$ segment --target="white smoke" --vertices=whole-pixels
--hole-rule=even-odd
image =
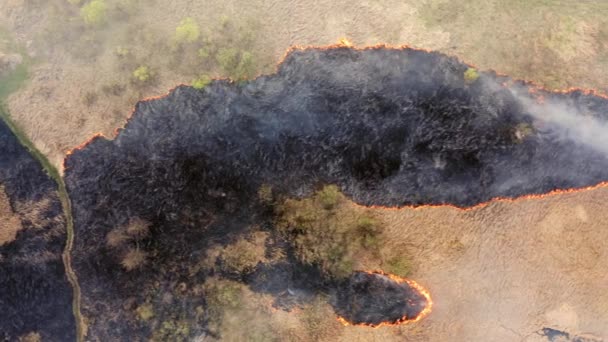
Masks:
[[[608,122],[598,119],[584,109],[576,106],[568,100],[546,99],[540,101],[531,97],[529,94],[517,89],[511,89],[514,96],[518,99],[529,115],[536,119],[535,128],[540,132],[544,132],[552,135],[552,137],[558,140],[568,140],[591,147],[595,150],[604,154],[608,157]]]

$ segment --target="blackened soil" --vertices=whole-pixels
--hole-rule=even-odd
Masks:
[[[362,324],[374,326],[384,323],[396,323],[416,319],[428,305],[426,298],[416,289],[405,282],[398,282],[382,274],[361,272],[356,272],[339,288],[334,307],[338,314],[351,324]]]
[[[608,179],[608,161],[603,154],[567,139],[560,141],[538,131],[520,140],[515,127],[532,125],[532,119],[510,90],[500,85],[509,79],[486,73],[469,85],[462,78],[468,66],[446,55],[413,50],[333,48],[328,50],[312,49],[292,52],[275,73],[240,85],[218,80],[201,91],[181,85],[164,98],[139,103],[129,122],[113,141],[98,137],[66,158],[66,181],[74,207],[75,229],[75,267],[81,281],[85,315],[101,318],[89,326],[91,335],[107,341],[138,332],[141,326],[123,306],[126,298],[160,303],[169,309],[181,306],[149,297],[148,293],[172,292],[178,283],[200,284],[205,272],[192,275],[189,268],[203,257],[210,244],[226,243],[262,219],[256,190],[265,183],[282,195],[299,196],[310,194],[318,183],[338,183],[342,191],[359,203],[392,206],[448,203],[468,207],[495,197],[512,197],[596,184]],[[148,253],[150,259],[144,268],[126,273],[119,265],[121,256],[104,244],[108,231],[136,216],[152,222],[152,233],[136,247]],[[547,98],[565,99],[602,120],[608,111],[608,100],[576,92],[565,94],[545,94]],[[203,299],[192,292],[181,307],[187,313]],[[108,330],[105,323],[122,327]]]
[[[0,120],[0,184],[4,185],[6,193],[13,208],[19,203],[36,203],[45,198],[49,199],[49,205],[40,211],[41,222],[45,222],[41,227],[33,228],[29,217],[20,216],[23,228],[18,234],[15,240],[0,246],[0,341],[16,341],[20,336],[33,332],[39,333],[43,341],[75,341],[75,322],[72,312],[72,290],[65,275],[62,254],[66,240],[66,229],[60,201],[57,195],[57,185],[45,172],[41,164],[32,157],[13,134],[4,122]]]

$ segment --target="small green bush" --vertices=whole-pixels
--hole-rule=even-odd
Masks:
[[[217,51],[216,60],[218,64],[223,71],[229,75],[233,73],[239,64],[239,60],[238,55],[239,53],[237,49],[233,48],[222,48]]]
[[[182,20],[179,25],[175,31],[175,38],[177,42],[182,43],[190,43],[194,42],[198,40],[200,36],[200,29],[198,25],[193,18],[188,17]]]
[[[139,320],[147,321],[153,317],[154,316],[153,305],[151,303],[147,303],[140,305],[136,310]]]
[[[317,265],[327,274],[336,278],[342,278],[347,276],[352,272],[355,265],[355,257],[364,255],[373,256],[379,255],[379,248],[382,237],[378,222],[368,213],[361,213],[359,209],[345,203],[344,198],[336,185],[329,185],[316,192],[313,197],[300,200],[287,199],[276,207],[278,216],[276,226],[286,239],[293,244],[296,256],[302,262],[306,264]]]
[[[337,186],[333,185],[328,185],[330,186],[326,186],[321,190],[316,195],[321,204],[324,209],[329,210],[334,208],[338,203],[341,199],[341,194]]]
[[[136,80],[142,83],[148,82],[151,78],[152,74],[149,67],[144,65],[142,65],[135,69],[132,74],[135,79]]]
[[[274,201],[274,197],[272,188],[270,185],[264,184],[258,189],[258,199],[262,202],[266,204],[270,204]]]
[[[203,89],[210,84],[212,80],[211,79],[209,76],[203,75],[194,80],[193,79],[192,85],[195,89],[199,89],[199,90]]]
[[[397,276],[406,277],[411,274],[411,265],[410,261],[406,258],[401,256],[396,256],[388,260],[385,269],[386,272],[397,275]]]
[[[465,83],[469,84],[473,83],[479,78],[479,74],[477,70],[473,68],[468,68],[464,73],[464,77]]]
[[[104,0],[93,0],[87,4],[82,7],[80,12],[81,16],[86,24],[91,25],[98,25],[103,24],[106,20],[107,5]]]
[[[224,281],[213,279],[206,281],[205,290],[207,306],[207,311],[212,319],[221,322],[224,312],[241,308],[242,304],[242,289],[239,284],[231,281]]]
[[[183,320],[167,320],[162,322],[160,328],[155,331],[152,336],[151,341],[158,342],[170,341],[177,342],[185,342],[189,340],[190,334],[190,328],[188,322]]]

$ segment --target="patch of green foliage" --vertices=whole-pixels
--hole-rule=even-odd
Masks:
[[[140,305],[136,310],[139,320],[147,321],[151,319],[154,315],[153,305],[151,303],[147,303]]]
[[[411,274],[411,265],[410,260],[406,258],[401,256],[395,256],[387,261],[386,265],[384,266],[384,270],[389,273],[397,275],[397,276],[406,277]]]
[[[366,254],[378,254],[382,237],[378,221],[367,212],[363,212],[346,203],[345,199],[336,186],[329,185],[316,192],[312,197],[299,200],[287,199],[281,204],[277,206],[277,213],[276,226],[281,234],[294,245],[297,258],[305,264],[318,265],[327,275],[337,278],[342,278],[351,274],[355,265],[354,256]]]
[[[177,42],[182,43],[190,43],[194,42],[198,40],[200,36],[200,30],[199,26],[193,18],[187,17],[181,21],[179,25],[175,28],[175,38]]]
[[[471,84],[475,82],[480,76],[478,72],[475,68],[468,68],[464,73],[464,79],[466,84]]]
[[[230,47],[231,48],[220,48],[216,55],[216,60],[220,68],[226,75],[235,80],[239,81],[248,78],[252,76],[255,68],[253,56],[252,54],[246,51],[239,51],[238,49]]]
[[[206,75],[203,75],[193,80],[192,85],[194,88],[199,90],[203,89],[211,83],[211,81],[212,81],[210,77]]]
[[[84,5],[81,9],[80,13],[82,18],[86,24],[91,25],[99,25],[105,23],[107,14],[107,6],[104,0],[92,0],[92,1]]]
[[[222,281],[215,279],[210,279],[205,284],[205,294],[207,314],[216,325],[222,321],[225,312],[233,310],[238,310],[242,305],[242,289],[240,284],[230,281]]]
[[[133,71],[133,75],[134,79],[142,83],[148,82],[151,78],[152,74],[150,69],[148,66],[142,65],[141,65]]]
[[[258,190],[258,199],[263,203],[267,204],[271,204],[275,201],[274,200],[273,190],[271,186],[267,184],[263,184]]]
[[[159,329],[155,330],[152,336],[151,341],[158,342],[170,341],[179,342],[184,342],[189,341],[190,335],[190,326],[188,322],[184,320],[170,320],[170,319],[162,322]]]

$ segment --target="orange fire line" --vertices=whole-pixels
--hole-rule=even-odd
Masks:
[[[375,50],[379,49],[402,50],[406,49],[430,53],[437,53],[449,57],[455,58],[467,65],[476,68],[474,65],[461,61],[458,57],[448,55],[443,53],[421,48],[415,48],[408,45],[402,45],[394,46],[387,44],[379,44],[371,46],[358,47],[353,45],[350,41],[345,38],[341,38],[339,43],[326,46],[301,46],[295,45],[288,48],[276,66],[275,74],[289,55],[295,51],[318,50],[324,51],[332,49],[350,49],[358,51]],[[523,199],[538,199],[543,197],[589,190],[608,186],[608,182],[602,182],[592,186],[562,190],[554,190],[545,194],[537,194],[525,195],[514,198],[497,197],[485,202],[469,207],[461,207],[450,204],[426,205],[415,206],[409,205],[399,207],[401,208],[446,207],[451,207],[464,210],[470,210],[486,206],[495,201],[508,202],[512,202]],[[600,97],[608,100],[608,95],[604,94],[592,89],[576,88],[571,88],[560,90],[549,90],[538,84],[533,81],[525,80],[511,80],[511,82],[521,82],[525,85],[530,87],[529,91],[532,93],[539,91],[556,94],[570,94],[574,92],[581,92],[586,95],[590,95]],[[123,127],[115,128],[113,140],[132,118],[139,103],[161,99],[168,96],[178,87],[188,85],[180,84],[172,88],[164,94],[148,97],[141,100],[134,106]],[[65,162],[67,158],[77,150],[83,149],[97,138],[108,138],[102,133],[96,133],[91,137],[79,145],[67,151],[63,162],[64,172],[66,167]],[[488,68],[485,72],[492,72],[499,76],[508,77],[509,76]],[[219,78],[213,78],[214,81],[221,80],[226,80],[232,83],[235,81],[225,78]],[[261,77],[264,74],[260,74],[251,79]],[[372,208],[377,207],[386,208],[380,206],[369,206]]]

